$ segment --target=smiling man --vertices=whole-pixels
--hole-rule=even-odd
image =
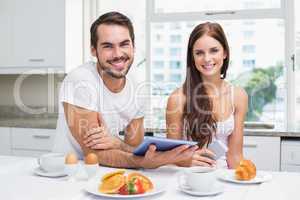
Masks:
[[[110,12],[99,17],[91,26],[91,52],[98,62],[89,62],[80,66],[66,76],[62,84],[59,99],[59,117],[57,127],[57,134],[54,148],[54,152],[64,152],[62,153],[75,152],[81,158],[91,152],[95,153],[98,157],[100,164],[115,167],[136,168],[140,167],[149,168],[154,168],[162,165],[174,163],[192,156],[195,149],[182,146],[163,153],[155,151],[155,146],[151,146],[144,157],[139,157],[132,154],[133,149],[142,142],[144,135],[144,129],[143,122],[144,116],[142,106],[143,103],[138,101],[135,90],[135,86],[131,80],[126,76],[133,62],[134,56],[134,30],[131,22],[127,17],[120,13],[116,12]],[[124,141],[117,136],[121,130],[125,132]]]

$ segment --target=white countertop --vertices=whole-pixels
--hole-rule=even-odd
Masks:
[[[74,182],[68,181],[66,177],[58,178],[47,178],[34,175],[33,170],[38,166],[35,158],[4,156],[0,156],[0,198],[7,200],[61,200],[65,199],[67,200],[100,199],[102,198],[86,193],[83,189],[88,182],[84,180],[78,180]],[[262,199],[281,200],[288,200],[299,199],[300,173],[282,172],[270,172],[273,177],[271,181],[260,184],[248,185],[244,185],[222,182],[225,188],[223,193],[216,196],[206,197],[202,197],[200,199],[229,200],[233,200],[237,199],[246,200]],[[166,185],[166,192],[147,198],[148,199],[155,199],[172,200],[176,199],[180,200],[187,199],[199,199],[200,197],[196,197],[190,196],[181,192],[177,189],[177,178],[176,174],[182,169],[174,166],[168,166],[153,170],[143,170],[142,173],[144,173],[154,180],[159,181]],[[98,174],[103,174],[114,169],[99,166]]]

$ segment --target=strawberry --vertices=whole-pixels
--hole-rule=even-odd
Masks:
[[[129,193],[128,189],[128,185],[126,184],[124,184],[119,190],[119,194],[124,195],[128,195]]]
[[[124,195],[138,194],[142,194],[146,192],[145,191],[143,187],[142,181],[141,180],[137,178],[134,178],[122,186],[119,190],[119,194]]]

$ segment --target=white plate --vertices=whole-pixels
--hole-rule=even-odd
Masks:
[[[193,190],[187,186],[180,186],[179,184],[179,190],[190,195],[197,196],[210,196],[219,194],[223,192],[224,190],[224,186],[221,184],[216,183],[214,187],[210,190],[212,191],[203,192],[201,191],[197,191]]]
[[[126,198],[132,198],[145,197],[155,195],[164,192],[165,190],[164,186],[161,184],[156,184],[154,185],[154,189],[150,191],[143,194],[129,195],[110,194],[107,194],[99,192],[98,188],[100,183],[100,181],[99,181],[91,180],[84,189],[85,190],[89,193],[102,197],[117,198],[115,199]]]
[[[223,170],[225,171],[221,172],[219,178],[225,181],[236,183],[243,184],[253,184],[262,183],[268,181],[272,179],[272,175],[270,173],[261,171],[257,171],[256,177],[255,178],[248,181],[244,181],[238,180],[235,179],[235,171],[233,170]]]
[[[68,175],[63,171],[55,172],[47,172],[42,169],[39,167],[38,167],[34,169],[34,174],[35,174],[39,176],[48,177],[63,177]]]

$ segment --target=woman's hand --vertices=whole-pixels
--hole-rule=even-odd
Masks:
[[[120,149],[121,147],[121,143],[122,141],[118,138],[114,136],[112,136],[108,133],[107,129],[102,126],[99,127],[91,129],[85,133],[83,142],[86,147],[92,149],[104,150],[107,149]]]
[[[195,151],[192,158],[190,166],[201,166],[210,167],[214,167],[216,166],[216,162],[213,158],[215,157],[215,154],[213,152],[206,148],[202,148]]]

